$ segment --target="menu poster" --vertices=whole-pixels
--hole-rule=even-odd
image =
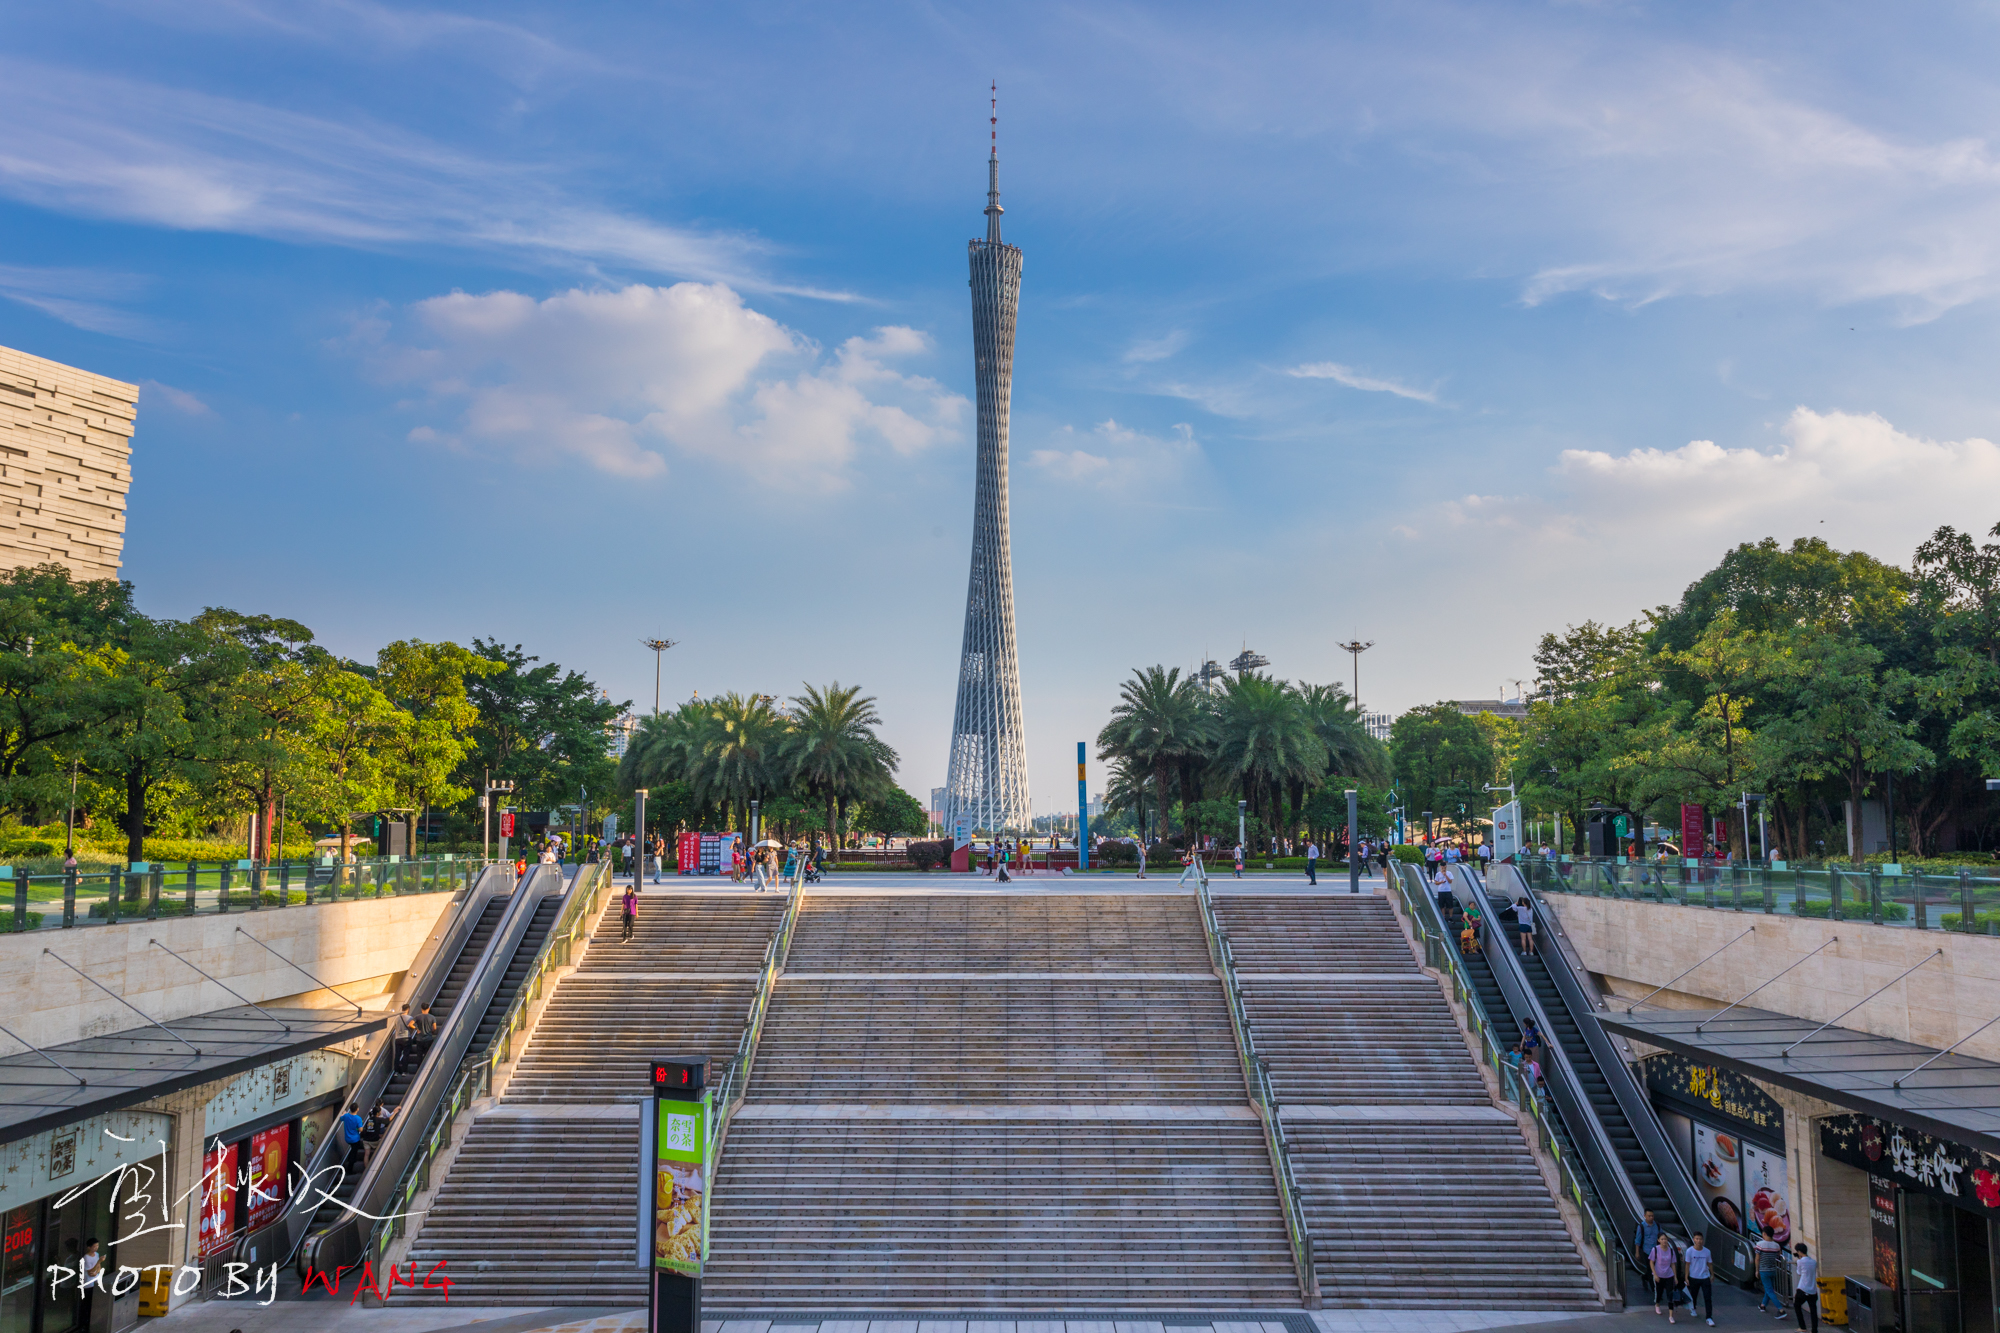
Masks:
[[[1750,1234],[1767,1236],[1782,1245],[1789,1245],[1791,1237],[1785,1156],[1744,1142],[1742,1146],[1747,1225]]]
[[[710,1093],[704,1092],[699,1102],[661,1098],[656,1103],[657,1127],[654,1220],[654,1267],[699,1277],[705,1256],[709,1216],[705,1167]]]
[[[1899,1235],[1897,1221],[1898,1187],[1893,1180],[1871,1174],[1869,1178],[1870,1216],[1874,1258],[1874,1276],[1876,1281],[1892,1293],[1897,1290],[1900,1265]],[[1895,1308],[1892,1302],[1887,1308]]]
[[[1743,1232],[1743,1204],[1742,1143],[1735,1135],[1714,1129],[1696,1120],[1694,1124],[1694,1172],[1713,1221],[1729,1233]]]
[[[204,1156],[199,1225],[199,1255],[205,1258],[228,1250],[233,1243],[239,1160],[239,1144],[212,1147]]]
[[[290,1125],[286,1124],[263,1130],[251,1137],[248,1224],[252,1228],[260,1227],[282,1215],[287,1194]]]

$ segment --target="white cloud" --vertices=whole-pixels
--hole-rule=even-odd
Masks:
[[[1345,365],[1334,362],[1305,363],[1287,370],[1287,374],[1301,378],[1330,379],[1347,387],[1370,392],[1384,392],[1403,398],[1434,404],[1439,400],[1435,390],[1422,390],[1385,378],[1367,375]]]
[[[1139,364],[1155,362],[1169,358],[1185,348],[1190,341],[1190,335],[1184,330],[1177,329],[1157,338],[1140,340],[1132,344],[1124,354],[1123,360],[1128,363]]]
[[[1073,427],[1064,427],[1055,441],[1060,447],[1031,450],[1028,457],[1030,465],[1056,480],[1117,490],[1166,487],[1180,482],[1202,454],[1189,424],[1177,423],[1170,437],[1151,436],[1107,419],[1080,439]]]
[[[534,462],[573,456],[608,474],[640,479],[664,473],[669,453],[712,459],[748,472],[764,484],[783,487],[844,484],[852,466],[873,450],[903,457],[956,438],[967,402],[930,379],[897,371],[892,362],[929,352],[929,340],[917,330],[891,326],[845,341],[829,358],[798,334],[745,304],[739,293],[719,284],[682,283],[664,288],[638,284],[615,290],[572,290],[539,300],[516,292],[454,293],[419,302],[410,310],[406,332],[377,320],[358,327],[355,344],[378,378],[423,385],[428,395],[420,410],[457,414],[448,429],[427,423],[410,432],[411,440],[471,449],[498,448]]]
[[[0,265],[0,297],[23,304],[64,322],[89,331],[130,338],[140,338],[154,331],[151,321],[120,307],[121,303],[138,297],[146,281],[135,275],[92,269]]]
[[[777,286],[760,270],[770,248],[752,236],[668,226],[596,206],[571,194],[556,166],[489,161],[355,113],[337,121],[213,95],[20,60],[0,59],[0,118],[10,129],[0,144],[0,193],[40,207],[176,229],[238,233],[291,241],[375,248],[430,244],[465,246],[574,267],[602,263],[636,270],[844,300],[847,294]]]
[[[213,416],[213,410],[193,393],[178,389],[155,380],[145,380],[142,385],[142,405],[148,396],[157,394],[171,409],[189,416]]]
[[[1672,449],[1642,448],[1615,455],[1595,450],[1564,450],[1531,494],[1467,495],[1430,506],[1395,530],[1444,563],[1475,556],[1516,576],[1524,589],[1545,575],[1565,582],[1588,570],[1594,585],[1608,580],[1624,588],[1625,616],[1638,606],[1677,597],[1680,590],[1739,542],[1819,536],[1839,547],[1864,549],[1884,559],[1905,563],[1914,547],[1942,522],[1985,530],[2000,489],[2000,447],[1982,437],[1940,442],[1904,433],[1877,414],[1826,413],[1798,406],[1779,427],[1783,442],[1771,448],[1731,447],[1700,439]]]

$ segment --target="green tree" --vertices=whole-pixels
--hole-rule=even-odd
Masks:
[[[1224,681],[1217,724],[1218,738],[1212,770],[1237,789],[1274,832],[1296,827],[1285,817],[1284,792],[1301,781],[1319,781],[1327,771],[1327,749],[1312,727],[1298,692],[1283,682],[1250,672]]]
[[[434,806],[452,806],[475,794],[472,788],[453,779],[465,777],[464,764],[473,747],[473,733],[480,717],[469,696],[469,682],[504,671],[503,664],[454,644],[401,640],[382,647],[376,657],[375,682],[403,718],[387,739],[381,759],[393,806],[405,809],[406,846],[413,854],[418,850],[417,825],[419,814]]]
[[[841,806],[847,802],[867,800],[891,791],[899,756],[875,734],[881,722],[874,697],[863,695],[859,686],[842,686],[836,681],[824,688],[804,684],[802,694],[792,697],[789,726],[780,743],[780,767],[787,785],[795,783],[822,805],[826,813],[825,828],[832,833],[842,828]]]
[[[1158,832],[1167,834],[1165,814],[1173,802],[1168,782],[1178,773],[1184,773],[1183,790],[1188,799],[1199,800],[1194,774],[1216,730],[1204,695],[1192,680],[1182,680],[1179,669],[1157,666],[1134,669],[1133,676],[1120,687],[1119,702],[1112,708],[1111,719],[1097,736],[1099,759],[1123,758],[1134,773],[1149,772],[1154,780],[1155,810],[1161,814]]]
[[[527,655],[520,647],[474,638],[471,651],[497,665],[498,670],[466,678],[466,694],[479,716],[472,730],[473,744],[452,784],[473,791],[480,786],[485,772],[516,781],[516,803],[532,808],[550,807],[574,800],[579,786],[593,792],[612,789],[618,768],[607,749],[611,725],[631,704],[614,702],[584,675]]]
[[[1456,822],[1461,819],[1483,818],[1488,794],[1484,789],[1494,770],[1493,749],[1479,725],[1448,700],[1408,710],[1392,723],[1390,750],[1392,764],[1403,793],[1406,809],[1420,817],[1423,809]]]

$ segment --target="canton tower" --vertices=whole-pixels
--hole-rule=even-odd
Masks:
[[[955,828],[960,816],[969,816],[972,828],[995,833],[1029,828],[1031,816],[1017,656],[1009,536],[1008,473],[1008,420],[1016,320],[1023,257],[1020,248],[1002,243],[998,181],[996,89],[990,157],[986,237],[968,242],[977,390],[977,466],[970,573],[947,785],[946,828]]]

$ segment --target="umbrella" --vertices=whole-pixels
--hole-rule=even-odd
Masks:
[[[755,844],[752,849],[770,848],[779,849],[783,849],[784,844],[774,840],[766,839]]]

